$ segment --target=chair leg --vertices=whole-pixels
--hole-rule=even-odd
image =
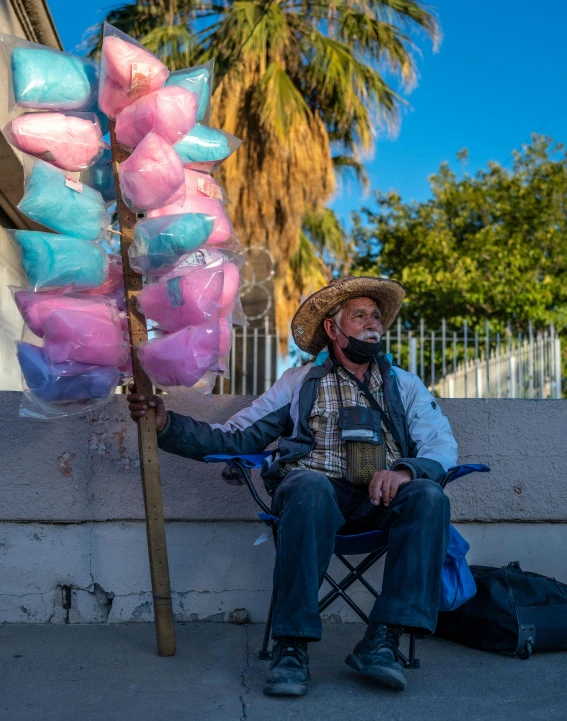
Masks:
[[[272,622],[274,599],[274,592],[272,592],[267,620],[265,628],[263,642],[259,655],[259,660],[271,660],[273,656],[272,651],[269,650],[270,638],[272,626]]]
[[[264,634],[263,643],[259,653],[259,660],[271,660],[274,654],[269,649],[270,641],[270,637],[272,629],[272,623],[275,593],[273,589],[271,596],[268,614]],[[277,548],[277,540],[278,528],[277,523],[271,523],[270,525],[272,530],[274,544]]]
[[[412,669],[420,669],[420,661],[415,656],[415,641],[416,639],[415,634],[411,633],[409,636],[409,647],[408,658],[402,652],[398,652],[398,655],[403,664],[405,668]]]

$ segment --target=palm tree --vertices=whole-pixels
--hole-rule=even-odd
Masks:
[[[421,1],[413,0],[144,0],[112,10],[106,20],[141,42],[174,70],[216,58],[216,82],[211,123],[245,140],[243,146],[217,173],[233,202],[231,213],[236,232],[245,245],[267,247],[275,260],[275,320],[285,347],[291,311],[297,307],[302,295],[325,283],[334,264],[345,266],[351,251],[338,221],[325,206],[335,191],[336,171],[361,173],[360,156],[372,148],[376,130],[396,128],[404,101],[386,78],[400,80],[403,88],[409,89],[416,81],[415,47],[411,34],[425,34],[437,45],[441,36],[435,16]],[[100,51],[101,29],[92,36],[91,56]]]

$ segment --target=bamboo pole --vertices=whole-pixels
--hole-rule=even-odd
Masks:
[[[158,652],[160,656],[173,656],[176,650],[162,496],[160,478],[157,437],[153,407],[138,419],[138,441],[142,482],[146,519],[146,526]],[[137,355],[137,349],[141,343],[147,340],[146,318],[136,309],[136,297],[142,289],[142,277],[132,271],[129,262],[128,249],[134,239],[135,213],[128,208],[122,200],[118,178],[118,165],[129,156],[116,142],[114,121],[110,121],[110,131],[114,178],[117,198],[117,209],[121,235],[120,242],[127,307],[129,332],[132,352],[133,376],[136,392],[149,399],[153,392],[152,384],[142,367]]]

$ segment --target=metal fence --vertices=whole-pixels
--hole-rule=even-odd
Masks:
[[[398,320],[396,329],[386,332],[386,352],[392,353],[395,362],[412,372],[417,373],[430,390],[439,397],[456,398],[528,398],[532,399],[561,398],[561,343],[553,325],[535,332],[530,322],[526,332],[513,332],[509,324],[504,334],[491,332],[489,322],[485,323],[484,333],[470,330],[467,322],[458,330],[448,328],[446,322],[442,321],[441,329],[428,330],[422,321],[417,332],[404,329],[402,321]]]
[[[246,327],[237,327],[233,329],[228,378],[219,378],[216,387],[218,393],[222,395],[251,394],[255,395],[260,394],[271,387],[276,379],[274,359],[276,359],[278,350],[278,341],[277,334],[270,330],[269,317],[265,317],[263,326],[250,328]]]
[[[540,399],[561,398],[561,343],[553,324],[542,330],[534,331],[531,322],[525,332],[512,332],[510,325],[503,334],[490,331],[490,324],[486,321],[483,333],[471,330],[467,322],[459,329],[448,328],[444,319],[440,329],[428,330],[422,321],[417,331],[407,329],[400,318],[396,325],[385,334],[384,350],[392,355],[394,363],[418,375],[429,389],[438,397],[455,398],[521,398]],[[267,318],[263,327],[234,329],[229,366],[229,378],[219,379],[217,390],[220,394],[259,394],[268,389],[275,381],[274,360],[278,351],[278,337],[270,328]]]

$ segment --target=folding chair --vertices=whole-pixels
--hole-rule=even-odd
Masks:
[[[319,614],[323,611],[340,596],[367,625],[369,618],[346,592],[354,582],[358,581],[376,598],[380,595],[363,576],[387,551],[387,531],[378,530],[354,535],[336,535],[335,540],[334,555],[347,567],[348,573],[337,583],[327,571],[324,578],[332,588],[319,602]],[[257,515],[272,531],[274,541],[276,545],[279,518],[273,514],[260,497],[251,479],[250,470],[261,468],[264,460],[271,452],[264,453],[233,456],[229,455],[210,455],[205,457],[205,462],[226,463],[227,467],[222,474],[224,480],[233,485],[246,485],[258,506],[262,509]],[[449,483],[474,472],[489,472],[489,467],[483,464],[464,464],[450,468],[441,484],[443,488]],[[268,660],[273,657],[269,648],[274,600],[272,593],[262,647],[259,653],[259,659]],[[408,656],[399,652],[400,659],[406,668],[419,668],[419,660],[415,656],[415,634],[410,634]],[[367,554],[355,567],[344,556]]]

